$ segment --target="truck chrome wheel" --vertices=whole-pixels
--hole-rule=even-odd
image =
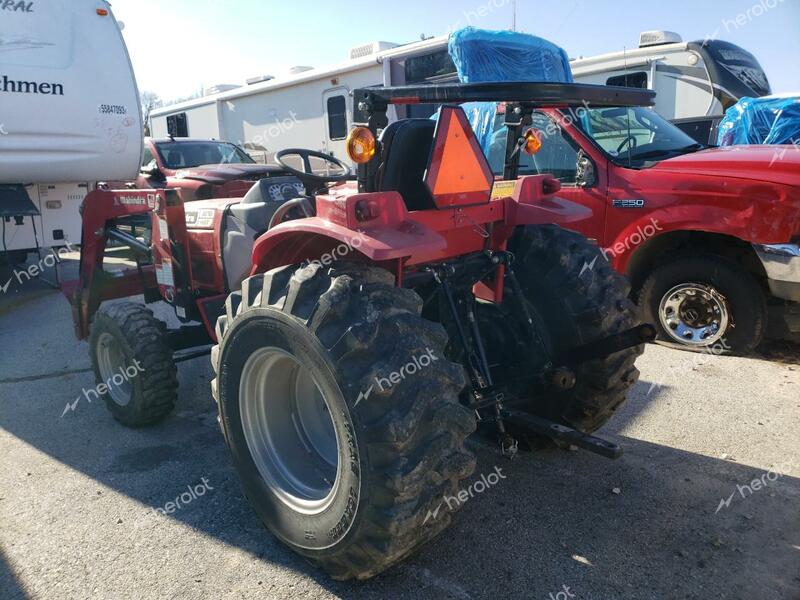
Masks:
[[[727,299],[712,287],[699,283],[683,283],[672,288],[662,298],[659,308],[659,318],[666,333],[677,342],[694,346],[709,346],[720,340],[726,332],[731,321]]]
[[[338,459],[339,451],[336,432],[329,408],[312,375],[293,355],[274,346],[255,351],[247,360],[241,373],[239,401],[244,437],[253,460],[261,476],[274,494],[295,511],[306,514],[320,513],[328,506],[334,496],[339,479]]]
[[[111,333],[105,332],[98,337],[96,349],[98,371],[103,383],[107,385],[109,395],[114,402],[121,406],[127,406],[131,400],[132,390],[131,381],[123,374],[128,366],[123,348],[117,339]],[[122,375],[122,381],[119,385],[113,381],[114,375]]]

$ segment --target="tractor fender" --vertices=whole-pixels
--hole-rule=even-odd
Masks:
[[[421,254],[432,254],[447,248],[446,240],[430,228],[411,220],[404,220],[394,223],[366,224],[356,230],[319,217],[312,217],[283,223],[271,229],[257,239],[253,247],[251,276],[279,266],[298,263],[307,260],[320,262],[326,266],[337,260],[360,256],[372,262],[383,262],[406,258]]]

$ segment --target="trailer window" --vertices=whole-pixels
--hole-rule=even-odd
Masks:
[[[405,81],[407,85],[448,81],[456,78],[456,68],[454,63],[447,50],[442,50],[430,54],[418,56],[413,56],[406,59],[404,67]]]
[[[347,135],[347,127],[346,100],[344,95],[340,95],[331,97],[327,99],[327,108],[329,140],[339,140],[344,139]]]
[[[647,89],[647,78],[648,76],[646,72],[634,72],[608,78],[606,84],[606,85],[623,87]]]
[[[189,137],[186,112],[167,116],[167,128],[168,134],[172,137]]]

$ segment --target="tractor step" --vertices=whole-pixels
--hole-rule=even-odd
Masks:
[[[567,426],[517,410],[502,410],[503,418],[513,421],[514,427],[526,430],[530,433],[546,437],[561,442],[570,444],[608,458],[616,459],[623,455],[623,449],[618,445],[595,436],[583,433]]]

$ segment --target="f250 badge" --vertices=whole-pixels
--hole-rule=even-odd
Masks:
[[[33,1],[26,2],[23,0],[0,0],[0,10],[14,11],[31,13],[35,11],[33,11]]]
[[[645,199],[616,199],[612,201],[612,206],[616,208],[645,208]]]

